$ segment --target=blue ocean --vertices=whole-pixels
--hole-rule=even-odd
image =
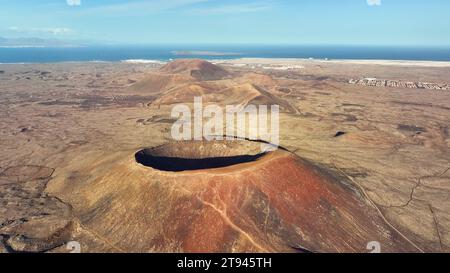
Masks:
[[[450,47],[387,47],[379,46],[375,47],[363,46],[269,46],[239,45],[231,46],[209,45],[180,45],[174,46],[166,45],[150,46],[97,46],[75,47],[61,47],[57,48],[47,47],[4,47],[0,48],[0,63],[42,63],[65,62],[99,61],[114,62],[128,60],[149,60],[168,61],[173,59],[182,58],[225,59],[230,59],[251,57],[256,58],[307,58],[322,59],[391,60],[450,61]]]

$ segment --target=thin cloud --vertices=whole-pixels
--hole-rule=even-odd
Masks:
[[[66,0],[67,5],[72,6],[80,6],[81,4],[81,0]]]
[[[244,13],[248,13],[259,12],[271,9],[275,3],[267,1],[259,1],[255,2],[240,4],[225,5],[214,7],[202,8],[192,9],[191,11],[198,13],[205,14],[229,13],[231,14]]]
[[[381,6],[382,2],[381,4],[381,0],[367,0],[367,4],[370,6]]]
[[[133,1],[125,3],[109,4],[90,8],[85,12],[90,13],[100,13],[108,15],[114,14],[129,15],[145,14],[159,12],[167,10],[175,9],[197,4],[207,2],[210,0],[157,0],[147,1],[141,0],[139,1]]]
[[[32,34],[45,34],[60,35],[69,34],[73,32],[73,30],[69,28],[62,27],[46,28],[23,28],[15,26],[13,26],[8,28],[9,32],[10,31],[21,33]]]

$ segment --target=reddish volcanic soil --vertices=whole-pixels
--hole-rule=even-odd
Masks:
[[[161,72],[169,74],[180,74],[192,76],[194,78],[201,81],[204,80],[208,81],[215,80],[219,80],[224,78],[230,76],[229,72],[222,68],[206,61],[197,59],[180,59],[169,63],[160,69]]]
[[[150,94],[157,94],[163,91],[177,86],[181,84],[186,84],[186,83],[195,81],[195,79],[189,76],[185,75],[167,75],[159,73],[151,73],[147,75],[143,79],[129,87],[128,90],[130,92],[147,95]]]
[[[117,157],[106,158],[95,165],[96,177],[75,185],[66,180],[55,180],[49,188],[52,192],[73,205],[74,213],[88,230],[95,229],[96,234],[110,242],[122,251],[195,252],[291,252],[299,251],[332,252],[365,252],[368,241],[379,241],[383,246],[384,251],[417,251],[414,247],[389,226],[358,190],[345,179],[305,161],[292,153],[280,149],[260,155],[261,144],[257,142],[238,140],[233,141],[193,142],[177,142],[142,151],[140,157],[156,158],[159,165],[147,167],[136,162],[132,152],[121,154]],[[191,170],[177,172],[157,170],[164,164],[163,168],[180,162],[176,160],[189,160]],[[202,169],[195,168],[204,158],[210,162],[214,160],[229,165],[218,168]]]
[[[234,85],[230,87],[226,83],[208,82],[197,82],[173,88],[162,94],[159,98],[152,102],[152,106],[169,105],[180,103],[193,102],[195,97],[202,97],[203,103],[213,103],[221,105],[234,105],[245,106],[249,104],[256,105],[279,105],[281,110],[287,112],[295,113],[296,109],[287,102],[273,95],[261,87],[249,83],[238,85]]]

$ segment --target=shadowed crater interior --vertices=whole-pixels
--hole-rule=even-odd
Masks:
[[[221,141],[183,141],[170,143],[159,146],[138,151],[135,155],[136,162],[148,167],[164,171],[176,172],[194,170],[220,168],[255,161],[267,154],[263,150],[260,142],[249,141],[245,140],[234,140],[232,141],[225,140]]]

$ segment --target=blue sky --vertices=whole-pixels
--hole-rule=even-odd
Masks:
[[[239,0],[133,0],[129,1],[107,0],[0,0],[0,37],[30,37],[53,38],[64,40],[83,40],[136,44],[199,44],[206,43],[229,44],[318,44],[375,45],[411,45],[450,46],[450,1],[446,0]]]

